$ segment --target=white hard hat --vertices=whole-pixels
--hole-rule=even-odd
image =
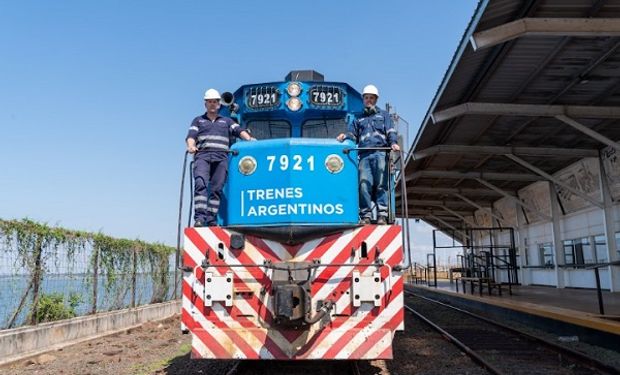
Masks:
[[[209,89],[205,92],[204,96],[204,100],[211,99],[215,99],[220,100],[221,98],[221,97],[218,91],[214,89]]]
[[[371,84],[366,86],[365,86],[363,90],[363,95],[367,94],[371,94],[376,96],[379,97],[379,93],[377,87]]]

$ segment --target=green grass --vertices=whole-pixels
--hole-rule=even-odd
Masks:
[[[130,369],[130,374],[143,375],[147,375],[164,368],[170,365],[175,358],[183,356],[187,354],[191,351],[191,343],[185,343],[180,346],[178,350],[173,356],[148,364],[140,364],[135,366]]]

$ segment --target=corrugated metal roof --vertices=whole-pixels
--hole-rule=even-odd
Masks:
[[[432,123],[430,114],[462,103],[471,102],[616,106],[620,104],[620,37],[525,36],[491,47],[474,51],[469,41],[471,35],[524,17],[547,18],[620,18],[620,0],[482,0],[478,7],[456,51],[452,61],[421,125],[409,155],[436,145],[521,146],[602,149],[602,144],[554,118],[542,117],[466,115],[436,124]],[[408,159],[405,174],[408,178],[415,172],[424,170],[531,173],[505,157],[473,154],[440,154],[420,160]],[[473,212],[475,207],[449,194],[424,193],[416,192],[414,188],[482,188],[476,180],[420,177],[408,182],[409,211],[438,227],[442,226],[423,212],[438,208],[423,202],[443,200],[457,211]],[[620,139],[620,121],[601,119],[576,119],[581,123],[614,140]],[[553,173],[575,162],[578,158],[564,157],[546,157],[542,158],[524,158],[545,172]],[[490,206],[499,196],[489,189],[488,193],[462,194],[482,206]],[[497,180],[491,182],[513,193],[532,182]],[[456,226],[462,226],[459,218],[452,216],[444,220]]]

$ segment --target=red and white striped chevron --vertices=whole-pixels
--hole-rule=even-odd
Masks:
[[[397,225],[367,225],[292,246],[249,235],[245,236],[245,247],[241,250],[230,249],[231,231],[220,227],[185,228],[183,264],[192,268],[193,272],[184,272],[183,284],[182,323],[192,334],[192,358],[229,359],[284,359],[288,360],[329,359],[392,359],[392,340],[396,331],[404,329],[403,289],[402,272],[393,271],[393,267],[402,263],[402,248],[401,227]],[[263,265],[266,260],[276,264],[280,262],[310,262],[318,259],[322,265],[333,263],[345,264],[356,263],[355,267],[321,267],[313,271],[311,279],[312,307],[319,301],[331,300],[335,303],[330,315],[317,323],[300,329],[287,328],[274,325],[271,277],[274,271],[260,267],[229,267],[236,265]],[[362,302],[355,308],[352,295],[353,271],[368,277],[380,271],[380,303]],[[232,276],[233,295],[230,301],[205,301],[205,282],[207,274],[214,277]],[[204,271],[200,266],[207,256],[211,265]],[[367,250],[367,256],[363,257],[360,249],[364,246]],[[385,265],[377,266],[377,259],[381,259]]]

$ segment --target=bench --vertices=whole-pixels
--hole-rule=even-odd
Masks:
[[[502,291],[501,284],[496,283],[492,278],[484,277],[460,277],[456,279],[456,290],[458,294],[459,290],[458,284],[461,280],[463,288],[463,293],[466,294],[466,283],[470,281],[470,291],[472,295],[474,294],[475,284],[477,283],[479,287],[479,295],[482,296],[483,291],[483,287],[486,285],[489,295],[492,295],[492,289],[497,287],[498,293],[501,297]]]
[[[417,274],[413,274],[411,277],[412,278],[414,283],[417,284],[421,283],[425,283],[425,281],[423,277]]]

